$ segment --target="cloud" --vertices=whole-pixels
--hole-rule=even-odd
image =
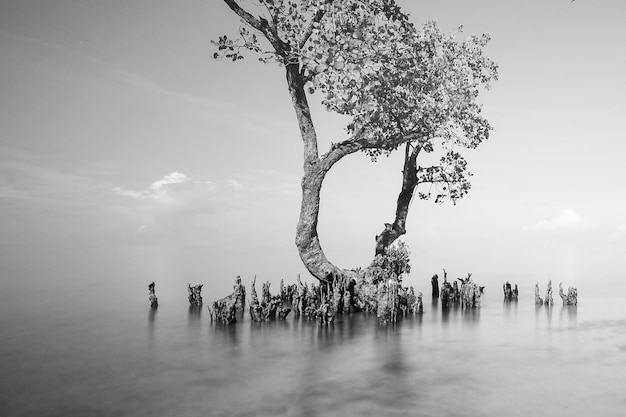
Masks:
[[[213,182],[194,180],[179,172],[172,172],[155,181],[145,190],[130,190],[117,187],[113,189],[114,193],[126,200],[120,202],[120,211],[124,212],[135,222],[136,232],[146,234],[187,235],[194,232],[197,226],[194,222],[195,218],[201,215],[214,213],[224,201],[224,195],[218,193],[218,187]]]
[[[90,245],[119,243],[204,245],[220,243],[227,239],[237,240],[251,231],[283,221],[286,213],[296,219],[299,200],[299,176],[280,172],[261,171],[245,176],[238,174],[229,178],[195,179],[179,171],[174,171],[146,183],[144,187],[126,187],[110,180],[120,177],[120,172],[115,166],[102,166],[88,161],[78,164],[58,164],[54,156],[30,152],[0,145],[0,245]]]
[[[580,229],[588,228],[590,226],[589,222],[579,216],[573,208],[567,208],[557,212],[556,215],[549,219],[543,219],[534,224],[532,228],[533,230],[542,231],[563,230]]]
[[[204,182],[192,180],[184,174],[177,172],[173,172],[154,182],[146,190],[138,191],[124,189],[120,187],[116,187],[112,190],[120,196],[131,197],[146,202],[150,202],[160,206],[186,206],[188,209],[190,204],[202,206],[211,205],[211,198],[214,194],[215,188],[211,182]]]

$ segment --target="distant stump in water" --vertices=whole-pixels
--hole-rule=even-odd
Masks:
[[[543,305],[543,300],[540,295],[539,286],[538,282],[537,281],[535,288],[535,304],[538,305]]]
[[[568,293],[564,294],[562,286],[562,283],[559,283],[559,294],[562,300],[564,305],[577,305],[577,289],[574,287],[569,287],[568,289]]]
[[[241,277],[237,275],[233,289],[233,293],[230,295],[214,302],[208,308],[211,318],[211,320],[220,321],[225,324],[233,323],[237,321],[237,317],[243,316],[245,303],[246,292],[245,288],[241,283]]]
[[[152,283],[148,285],[149,295],[150,306],[153,307],[157,307],[158,305],[158,300],[155,294],[155,282],[152,282]]]
[[[504,299],[506,301],[517,301],[518,299],[518,287],[516,283],[513,289],[512,286],[508,281],[503,285]]]
[[[471,278],[472,274],[469,272],[467,278],[463,279],[459,278],[459,281],[461,281],[460,296],[461,308],[479,308],[481,305],[481,298],[484,291],[485,286],[480,286],[474,282]]]
[[[554,303],[553,297],[552,294],[552,287],[551,280],[548,281],[548,282],[546,294],[544,301],[545,304],[549,306],[553,305]]]
[[[440,295],[442,308],[446,309],[447,308],[454,305],[455,303],[454,290],[451,284],[444,278],[444,281],[441,287]]]
[[[387,282],[379,283],[377,295],[377,302],[378,306],[377,311],[377,316],[380,323],[384,324],[391,323],[395,323],[397,319],[399,307],[398,282],[394,279],[389,279]]]
[[[551,280],[549,280],[547,286],[546,294],[543,300],[540,295],[539,285],[540,284],[536,283],[535,290],[535,305],[544,305],[551,306],[554,304],[552,286]],[[562,294],[562,290],[560,287],[560,294]]]
[[[440,293],[439,290],[438,275],[436,274],[431,278],[432,292],[432,297],[435,298],[439,298]]]
[[[413,312],[414,310],[414,313],[419,315],[423,314],[423,297],[422,292],[419,292],[418,294],[416,303]]]
[[[203,285],[204,284],[197,284],[193,287],[189,282],[188,284],[188,299],[190,304],[195,305],[202,305],[203,303],[201,292]]]
[[[458,307],[459,305],[463,308],[479,308],[481,304],[481,297],[484,291],[485,286],[480,286],[471,279],[472,274],[469,272],[467,278],[456,278],[462,284],[459,286],[456,280],[452,285],[447,279],[447,273],[444,268],[444,281],[441,288],[440,294],[442,309],[447,309],[451,307]]]
[[[243,315],[245,310],[245,305],[246,293],[245,286],[241,282],[241,276],[236,276],[235,283],[233,287],[233,294],[230,296],[235,298],[236,309],[236,313],[241,316]]]
[[[255,288],[256,276],[251,284],[251,301],[249,310],[252,321],[268,321],[276,318],[277,314],[280,319],[285,319],[291,310],[290,308],[285,308],[283,307],[281,295],[273,296],[271,295],[269,290],[271,285],[269,281],[263,284],[262,289],[262,301],[260,302]]]
[[[209,312],[212,320],[221,322],[225,324],[229,324],[237,322],[237,313],[236,302],[233,297],[230,296],[213,302],[212,308],[209,306]]]

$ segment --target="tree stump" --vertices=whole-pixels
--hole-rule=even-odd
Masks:
[[[201,292],[203,285],[204,284],[197,284],[193,287],[189,282],[188,284],[188,299],[190,304],[198,305],[202,305],[203,303]]]
[[[570,287],[569,286],[567,295],[563,293],[562,283],[559,283],[559,294],[562,300],[564,305],[577,305],[577,289],[574,287]]]
[[[543,300],[540,296],[540,294],[538,282],[537,281],[535,288],[535,304],[538,305],[543,305]]]
[[[241,277],[237,275],[233,289],[233,293],[212,303],[208,308],[210,314],[211,320],[220,321],[225,324],[233,323],[237,321],[237,316],[242,317],[244,312],[246,288],[241,283]]]
[[[148,298],[150,302],[150,306],[153,307],[157,307],[158,305],[158,300],[155,294],[155,282],[153,282],[149,284],[148,288],[149,292],[149,296]]]
[[[439,290],[438,275],[436,274],[431,278],[432,292],[432,297],[435,298],[439,298],[440,293]]]
[[[546,294],[544,301],[545,304],[549,306],[551,306],[555,303],[554,302],[552,294],[552,287],[551,280],[548,281],[548,282]]]
[[[518,287],[516,283],[514,288],[513,289],[511,285],[507,280],[506,282],[503,286],[504,298],[505,301],[517,301],[518,299]]]

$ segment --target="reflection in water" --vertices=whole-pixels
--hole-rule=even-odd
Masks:
[[[554,307],[553,305],[541,304],[535,304],[535,322],[536,326],[541,327],[541,324],[545,321],[545,326],[551,329],[552,325],[552,314]]]
[[[544,306],[545,308],[548,326],[551,327],[552,317],[553,307],[554,306],[549,304]]]
[[[517,312],[518,302],[517,300],[512,300],[504,299],[503,306],[504,304],[504,309],[507,314],[511,312],[512,311]]]
[[[198,323],[201,318],[202,305],[192,304],[189,305],[188,314],[188,324],[190,325],[194,323]]]
[[[90,322],[79,321],[80,331],[76,333],[75,326],[56,325],[53,336],[42,342],[40,332],[14,350],[0,346],[0,361],[12,381],[0,385],[0,399],[19,397],[21,405],[34,396],[30,412],[21,414],[17,406],[2,415],[61,415],[69,417],[98,414],[98,409],[109,415],[127,415],[129,410],[141,410],[140,415],[164,416],[175,415],[292,416],[338,417],[343,416],[460,415],[501,416],[526,417],[541,409],[558,416],[564,401],[574,409],[598,409],[597,415],[621,415],[624,401],[607,395],[607,387],[623,387],[626,324],[623,303],[614,317],[603,315],[603,322],[590,321],[589,312],[601,311],[607,302],[577,306],[535,306],[532,299],[502,305],[500,296],[494,302],[484,301],[480,309],[451,308],[443,312],[438,302],[421,317],[401,317],[394,326],[380,326],[374,313],[339,316],[333,325],[321,326],[314,320],[291,317],[286,321],[255,323],[246,317],[231,326],[212,321],[182,300],[176,308],[150,309],[146,324],[144,304],[119,313],[126,321],[98,315]],[[67,390],[76,392],[71,409],[65,407]],[[523,400],[511,407],[511,386]],[[150,381],[148,390],[137,390],[137,381]],[[106,345],[102,343],[102,328],[110,329]],[[66,377],[62,391],[56,387],[59,376]],[[556,360],[568,372],[554,372]],[[523,366],[507,366],[518,363],[521,357],[525,358]],[[569,394],[560,401],[562,391]],[[552,314],[551,328],[546,325]],[[26,388],[36,388],[26,395]]]
[[[151,306],[149,312],[149,324],[150,330],[153,330],[154,325],[156,317],[157,309],[158,311],[158,306]]]
[[[211,321],[209,328],[209,335],[216,344],[215,348],[237,355],[241,354],[240,349],[240,341],[238,335],[239,330],[237,323],[228,325],[215,321]]]
[[[446,308],[442,308],[441,311],[441,317],[442,321],[446,323],[450,321],[457,318],[461,312],[462,308],[458,305],[456,305]],[[467,311],[472,310],[474,309],[465,309]]]
[[[565,324],[569,327],[577,327],[577,305],[565,305],[565,303],[562,307],[559,318],[560,320],[560,324],[563,325]]]
[[[417,396],[415,382],[419,379],[419,375],[414,372],[413,367],[406,356],[402,329],[405,323],[401,321],[394,326],[378,326],[374,334],[375,361],[379,363],[374,366],[374,373],[377,377],[368,379],[367,391],[375,402],[388,409],[410,410]]]
[[[154,329],[157,311],[158,309],[158,305],[155,305],[150,307],[148,319],[148,328],[149,346],[151,347],[154,340]]]
[[[473,326],[477,324],[480,318],[480,308],[466,308],[462,310],[462,316],[464,323],[469,324]]]

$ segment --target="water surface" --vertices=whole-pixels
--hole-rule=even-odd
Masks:
[[[424,315],[403,319],[394,326],[379,326],[375,318],[364,314],[340,317],[331,327],[321,327],[305,318],[254,324],[247,318],[230,327],[211,322],[206,308],[189,308],[182,283],[156,287],[161,302],[157,310],[148,307],[147,283],[121,275],[105,278],[59,280],[56,284],[39,282],[41,291],[30,292],[36,298],[18,296],[33,284],[26,279],[5,284],[0,309],[1,344],[0,349],[0,416],[429,416],[626,415],[626,300],[616,292],[614,297],[588,296],[581,292],[578,307],[562,306],[558,298],[554,307],[535,307],[531,284],[523,289],[520,302],[504,304],[499,291],[486,292],[481,309],[443,311],[426,296]],[[88,271],[97,278],[99,273],[96,267]]]

